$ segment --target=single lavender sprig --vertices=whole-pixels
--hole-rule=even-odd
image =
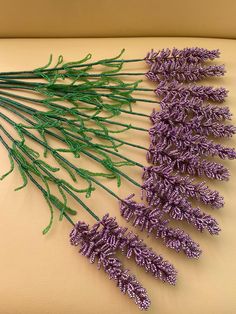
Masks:
[[[231,120],[232,114],[229,109],[228,107],[218,107],[214,105],[206,104],[205,105],[203,100],[199,98],[195,98],[181,97],[180,99],[172,101],[169,97],[170,96],[165,96],[160,103],[160,106],[162,110],[168,109],[177,112],[181,115],[184,113],[189,115],[189,114],[200,117],[204,117],[206,119],[211,119],[211,121],[216,121]]]
[[[135,234],[132,232],[127,232],[127,228],[121,227],[117,224],[115,217],[109,217],[109,214],[106,214],[99,223],[101,228],[101,234],[107,243],[113,247],[113,249],[117,251],[119,249],[125,254],[127,258],[134,258],[135,262],[140,266],[145,268],[146,271],[151,273],[155,278],[158,278],[164,282],[168,282],[172,285],[175,285],[176,281],[177,272],[174,267],[168,261],[164,260],[162,256],[156,254],[152,249],[147,247],[145,243]]]
[[[191,97],[196,97],[206,101],[223,102],[227,96],[228,92],[225,88],[221,87],[219,88],[215,88],[211,86],[204,86],[193,84],[187,84],[179,83],[178,81],[174,80],[170,82],[164,81],[163,81],[159,83],[157,88],[156,88],[155,92],[157,96],[165,98],[167,96],[173,100],[184,97],[188,96]]]
[[[95,224],[90,230],[88,225],[83,222],[78,221],[75,225],[70,234],[70,240],[71,244],[76,246],[80,245],[80,253],[85,256],[89,259],[90,263],[94,263],[97,258],[98,268],[103,267],[104,271],[108,274],[109,278],[115,280],[118,286],[122,293],[126,294],[127,293],[130,298],[134,300],[141,310],[147,310],[151,303],[147,295],[146,291],[136,279],[134,275],[130,274],[128,270],[123,268],[121,263],[119,259],[115,257],[113,248],[106,242],[101,234],[98,230],[99,225]]]
[[[214,143],[213,141],[208,139],[205,135],[194,134],[191,128],[179,125],[171,125],[164,122],[159,122],[154,125],[149,131],[150,136],[152,144],[156,145],[155,144],[162,140],[168,144],[166,145],[172,144],[181,151],[190,150],[188,151],[194,154],[198,154],[204,156],[218,156],[223,159],[236,159],[236,153],[234,148],[225,147],[219,144]]]
[[[217,221],[212,217],[201,211],[200,208],[194,208],[189,201],[176,190],[170,190],[163,183],[157,184],[155,182],[155,178],[150,174],[144,181],[142,188],[143,194],[146,200],[151,207],[156,208],[168,214],[172,218],[176,220],[185,220],[189,223],[196,227],[201,232],[206,229],[209,233],[213,235],[217,235],[220,231]]]
[[[173,108],[166,108],[160,111],[156,111],[154,108],[150,116],[150,119],[153,124],[161,124],[167,128],[174,126],[172,125],[184,127],[188,133],[190,131],[194,134],[209,136],[209,135],[213,136],[217,138],[224,137],[229,137],[233,136],[236,132],[236,128],[234,125],[230,125],[216,122],[210,118],[207,119],[203,116],[194,116],[190,120],[188,114],[186,114],[185,110],[179,106],[173,110],[170,110]]]
[[[225,72],[225,69],[223,65],[202,66],[198,64],[191,64],[187,63],[184,59],[175,60],[169,59],[171,60],[164,61],[161,64],[157,63],[153,63],[148,71],[145,76],[150,80],[156,82],[160,82],[164,80],[170,81],[175,80],[179,82],[192,82],[196,81],[210,77],[214,77],[223,76]]]
[[[152,50],[148,53],[144,59],[149,66],[150,64],[159,62],[159,63],[163,62],[163,61],[171,58],[174,59],[180,59],[182,58],[186,60],[186,62],[191,63],[195,63],[204,62],[208,60],[212,60],[216,58],[219,58],[220,54],[220,53],[219,49],[214,50],[210,50],[202,48],[196,47],[192,47],[194,48],[188,48],[180,49],[174,48],[171,50],[168,48],[157,51]]]
[[[218,191],[209,189],[205,182],[195,183],[193,178],[188,175],[182,176],[178,173],[173,173],[173,168],[169,165],[162,165],[158,166],[153,166],[145,167],[143,173],[143,179],[145,180],[152,177],[154,182],[154,185],[158,187],[163,186],[169,191],[176,192],[188,198],[194,198],[204,203],[204,204],[212,206],[214,208],[221,208],[224,204],[224,199],[220,195]]]
[[[148,207],[141,203],[137,203],[137,202],[133,200],[134,194],[131,194],[125,199],[120,202],[120,211],[122,216],[128,221],[132,222],[134,226],[139,227],[142,231],[145,230],[149,233],[147,234],[153,233],[156,238],[161,238],[166,246],[171,248],[178,252],[182,251],[190,258],[197,258],[200,256],[201,252],[199,245],[192,240],[188,234],[178,228],[176,229],[168,226],[169,221],[163,218],[163,214],[159,210]]]
[[[148,162],[157,165],[171,165],[173,170],[177,170],[181,173],[187,173],[191,175],[196,175],[200,177],[205,175],[207,177],[211,179],[222,180],[229,180],[229,171],[224,165],[214,162],[202,159],[200,157],[198,154],[194,154],[188,151],[180,151],[175,148],[173,149],[172,145],[167,145],[167,142],[160,141],[154,145],[151,143],[148,151],[146,155]]]

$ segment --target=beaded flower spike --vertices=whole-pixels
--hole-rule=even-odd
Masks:
[[[223,65],[209,65],[210,62],[219,57],[219,51],[200,48],[186,48],[181,50],[175,49],[151,50],[144,58],[127,60],[122,58],[124,50],[117,57],[90,62],[91,54],[79,61],[65,63],[60,55],[55,66],[51,67],[52,56],[46,66],[30,71],[4,72],[0,73],[0,105],[1,131],[0,140],[8,153],[11,167],[9,171],[0,178],[3,179],[17,167],[22,177],[23,184],[15,190],[23,189],[30,181],[41,192],[49,206],[51,217],[48,225],[43,231],[43,235],[50,230],[54,217],[54,209],[59,209],[61,221],[65,217],[73,226],[70,236],[70,243],[74,246],[79,246],[79,252],[105,271],[109,278],[115,281],[120,290],[134,300],[141,310],[149,309],[150,303],[146,290],[131,272],[124,268],[116,253],[120,252],[158,279],[173,285],[176,283],[177,272],[173,265],[149,247],[135,234],[124,227],[117,225],[116,218],[106,214],[101,218],[85,204],[80,195],[91,197],[94,190],[98,187],[118,201],[121,216],[138,228],[159,239],[168,247],[178,252],[182,251],[190,258],[199,258],[201,251],[200,247],[184,230],[170,226],[171,220],[184,220],[200,231],[206,230],[213,235],[219,234],[220,228],[216,220],[199,208],[192,205],[192,199],[217,209],[224,205],[223,197],[218,192],[209,188],[205,181],[199,181],[203,177],[218,180],[229,180],[229,170],[222,164],[212,160],[213,156],[223,159],[235,159],[236,155],[234,148],[226,147],[216,142],[220,138],[229,138],[236,133],[236,128],[227,122],[232,118],[228,107],[221,106],[227,95],[227,89],[195,84],[195,82],[206,78],[224,75],[225,70]],[[104,181],[116,180],[118,188],[126,180],[140,189],[141,203],[137,202],[133,193],[122,200]],[[84,221],[74,222],[72,218],[77,212],[68,205],[71,197],[95,219],[96,223],[91,227]],[[134,130],[149,135],[150,142],[145,147],[135,143],[135,139],[125,140],[121,134],[128,130]],[[146,152],[148,166],[130,158],[120,151],[121,146],[128,149],[132,146],[138,153]],[[148,68],[145,73],[123,71],[125,63],[146,62]],[[141,80],[130,83],[126,78],[140,76],[156,85],[155,88],[145,88],[140,86]],[[127,171],[127,166],[132,166],[133,171],[142,168],[142,183],[137,182]],[[149,103],[153,107],[145,113],[137,111],[134,107],[137,102]],[[151,125],[149,130],[135,124],[135,116],[145,120],[150,119]],[[157,100],[133,97],[137,91],[146,95],[156,95]],[[88,168],[82,168],[78,160],[83,157],[87,160]],[[100,171],[90,171],[90,163],[98,165]],[[66,158],[67,154],[73,155],[74,159]],[[51,144],[52,138],[56,144]]]

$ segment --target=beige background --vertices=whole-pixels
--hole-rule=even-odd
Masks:
[[[103,271],[97,271],[95,265],[90,265],[86,259],[78,254],[76,248],[69,246],[68,235],[72,227],[65,221],[59,223],[56,218],[52,231],[47,236],[42,236],[41,231],[48,223],[49,211],[41,194],[31,185],[19,192],[12,191],[21,181],[19,173],[15,172],[1,183],[0,196],[1,203],[0,223],[0,314],[73,314],[77,313],[90,314],[116,314],[120,313],[131,314],[139,313],[138,309],[128,297],[121,294],[112,281],[109,281]],[[224,164],[230,167],[232,176],[230,182],[210,182],[211,187],[220,190],[226,201],[225,207],[217,212],[201,207],[218,219],[223,231],[218,237],[211,237],[207,233],[201,234],[186,224],[177,224],[184,227],[201,246],[204,252],[200,260],[189,260],[184,256],[164,247],[161,242],[152,238],[146,239],[146,235],[139,233],[149,245],[162,254],[175,265],[179,272],[177,287],[172,287],[153,278],[137,267],[133,262],[125,263],[136,275],[148,290],[152,303],[149,314],[183,314],[187,313],[196,314],[204,313],[211,314],[236,314],[236,303],[235,299],[236,285],[235,269],[236,247],[235,225],[236,217],[235,207],[236,203],[235,196],[236,184],[235,175],[236,163],[225,161]],[[67,61],[79,59],[89,52],[93,53],[95,59],[113,56],[119,52],[122,47],[126,48],[126,58],[143,57],[150,48],[198,46],[211,49],[220,48],[222,55],[220,61],[227,66],[226,77],[207,82],[216,86],[225,86],[230,92],[227,104],[236,115],[236,90],[236,42],[232,40],[186,38],[128,38],[126,39],[25,39],[0,40],[0,67],[1,71],[33,68],[45,64],[51,51],[55,56],[62,53]],[[99,189],[88,203],[100,216],[108,211],[118,217],[119,222],[125,225],[124,221],[119,217],[117,202]],[[1,174],[8,168],[8,159],[5,150],[0,146],[0,154]],[[122,186],[118,193],[124,197],[132,191],[139,192],[123,180]],[[148,146],[148,136],[137,136],[131,131],[125,137],[130,140],[135,136],[138,143]],[[130,149],[127,154],[139,161],[145,163],[145,155]],[[78,210],[77,218],[93,223],[91,218],[72,202]],[[148,114],[153,106],[145,103],[138,103],[137,108]],[[140,181],[141,172],[132,170],[132,175]],[[235,138],[227,142],[231,146],[235,146]],[[144,65],[137,65],[136,70],[146,69]],[[148,126],[148,122],[136,122]],[[115,183],[109,185],[116,190]]]
[[[0,37],[94,37],[163,36],[182,36],[236,38],[236,28],[235,24],[236,0],[226,0],[222,1],[210,0],[177,0],[179,1],[170,0],[166,1],[162,0],[121,0],[117,1],[111,0],[100,0],[96,1],[92,0],[42,0],[38,1],[34,0],[7,0],[9,1],[0,0]]]

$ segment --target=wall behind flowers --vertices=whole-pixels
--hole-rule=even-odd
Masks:
[[[236,8],[236,1],[232,0],[219,1],[209,0],[190,1],[186,0],[170,1],[151,0],[147,1],[139,0],[123,0],[117,1],[101,0],[97,1],[93,0],[60,0],[56,1],[40,0],[42,1],[23,0],[19,1],[13,0],[6,1],[0,0],[0,37],[123,37],[130,36],[134,37],[149,36],[173,36],[198,37],[236,38],[235,16]]]

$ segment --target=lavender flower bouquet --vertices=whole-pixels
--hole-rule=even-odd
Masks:
[[[209,188],[205,180],[229,180],[229,170],[217,160],[224,159],[235,159],[236,153],[234,148],[224,146],[217,141],[223,138],[228,139],[236,133],[236,127],[229,123],[231,116],[230,109],[223,104],[228,92],[225,88],[195,84],[199,80],[225,75],[225,66],[211,64],[220,54],[219,50],[209,50],[202,48],[186,48],[181,50],[175,48],[156,51],[152,50],[142,59],[123,59],[124,49],[117,57],[90,62],[91,54],[76,62],[65,62],[61,55],[52,67],[52,56],[46,65],[31,71],[0,72],[0,107],[1,129],[0,141],[8,153],[10,164],[10,170],[1,176],[1,181],[17,167],[21,175],[23,184],[15,190],[23,189],[30,182],[40,191],[48,204],[50,212],[50,221],[43,231],[45,235],[52,226],[54,219],[54,210],[59,209],[59,220],[65,219],[73,226],[69,237],[71,245],[79,247],[79,252],[107,274],[110,279],[114,281],[122,293],[127,294],[138,306],[141,310],[147,310],[151,303],[146,290],[134,274],[124,267],[118,254],[122,253],[127,259],[131,259],[154,278],[175,286],[177,278],[177,271],[171,263],[151,248],[135,233],[117,223],[116,218],[107,213],[101,218],[84,202],[83,195],[87,198],[92,197],[93,191],[98,187],[117,201],[117,208],[124,219],[135,227],[162,242],[165,246],[178,252],[182,252],[189,258],[199,258],[202,251],[199,245],[184,230],[171,226],[172,220],[183,220],[190,224],[200,232],[207,231],[212,235],[218,235],[221,229],[215,218],[205,212],[199,207],[201,203],[217,210],[224,205],[224,199],[218,192]],[[118,188],[126,180],[140,190],[139,200],[133,193],[123,199],[103,181],[116,180]],[[145,147],[124,139],[119,135],[130,129],[149,136],[150,141]],[[91,226],[80,220],[75,222],[73,217],[78,211],[68,205],[71,198],[94,218],[95,223]],[[121,146],[127,149],[131,147],[146,154],[147,162],[142,164],[119,151]],[[146,62],[147,73],[129,72],[124,71],[125,64],[130,63]],[[138,182],[125,170],[127,166],[142,170],[142,183]],[[100,171],[92,171],[88,168],[81,168],[79,160],[82,156],[99,167]],[[131,78],[138,76],[151,81],[152,88],[145,88],[140,85],[143,80],[127,81],[127,77]],[[150,121],[150,128],[146,129],[135,124],[135,117]],[[136,102],[144,102],[150,105],[144,114],[135,108]],[[155,95],[156,99],[138,98],[134,96],[137,91],[146,95]],[[53,138],[57,144],[57,148],[49,142]],[[46,158],[51,155],[52,164]],[[67,174],[60,176],[61,169]],[[33,141],[39,151],[32,147]],[[116,116],[123,118],[117,122]],[[192,205],[194,200],[199,206]],[[71,154],[73,159],[65,156]]]

